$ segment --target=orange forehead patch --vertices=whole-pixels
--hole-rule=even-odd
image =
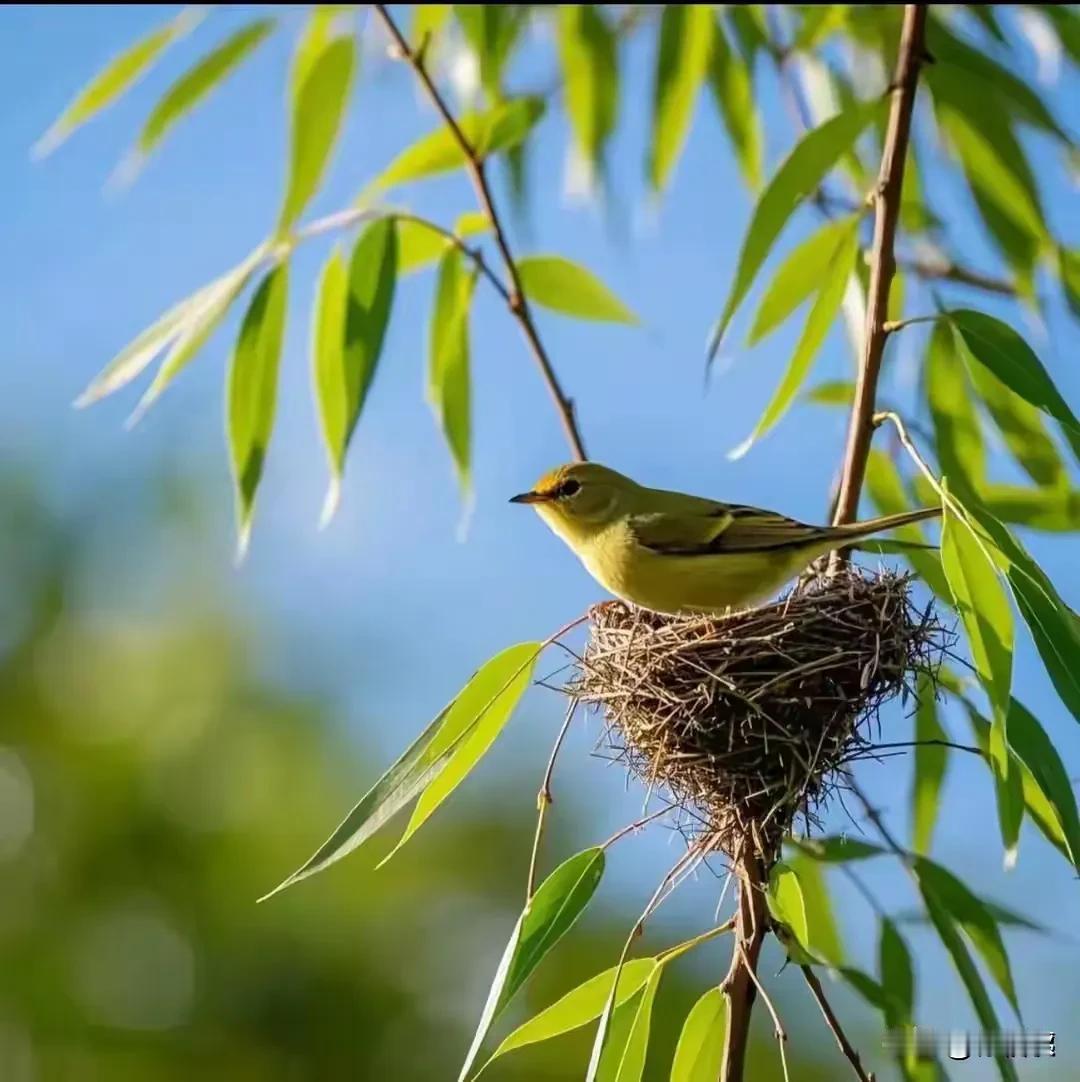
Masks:
[[[545,474],[535,485],[533,491],[542,494],[547,494],[552,492],[557,489],[564,479],[566,470],[565,467],[560,467]]]

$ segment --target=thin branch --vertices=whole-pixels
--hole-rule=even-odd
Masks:
[[[891,283],[895,272],[894,244],[902,195],[904,164],[908,147],[919,69],[925,57],[924,37],[927,9],[925,5],[905,4],[898,60],[893,82],[894,91],[878,182],[875,192],[875,224],[864,339],[844,460],[844,467],[834,521],[835,525],[853,522],[856,516],[871,442],[877,388],[886,336],[884,329]]]
[[[464,133],[429,73],[421,53],[412,48],[397,26],[385,5],[375,4],[374,8],[393,42],[397,53],[411,67],[429,99],[465,156],[465,168],[472,182],[480,208],[491,223],[494,239],[504,264],[509,284],[508,309],[519,324],[553,400],[573,455],[579,461],[585,460],[586,454],[574,414],[572,402],[563,391],[537,331],[505,230],[496,208],[486,173],[485,161]]]
[[[568,731],[578,704],[577,699],[571,698],[563,722],[552,749],[540,788],[537,794],[537,803],[538,815],[529,868],[526,896],[526,904],[531,899],[535,891],[539,852],[548,808],[553,802],[551,783],[557,757]]]
[[[925,280],[944,280],[973,287],[1002,296],[1015,297],[1017,291],[1014,283],[951,261],[939,261],[914,258],[904,258],[899,260],[899,266],[904,270],[914,274]]]
[[[775,1006],[766,991],[755,971],[755,967],[750,965],[745,953],[742,943],[738,943],[738,949],[743,956],[743,961],[748,973],[772,1018],[774,1025],[774,1031],[778,1044],[785,1082],[789,1082],[789,1076],[785,1050],[788,1037]]]
[[[800,966],[806,982],[841,1050],[848,1060],[860,1082],[874,1082],[874,1075],[865,1073],[858,1053],[847,1038],[836,1016],[826,998],[819,979],[810,966],[804,964]]]
[[[874,744],[871,750],[895,748],[905,748],[925,746],[938,746],[970,753],[981,757],[985,756],[983,751],[977,747],[956,743],[946,740],[934,738],[930,739],[911,741],[882,743]]]

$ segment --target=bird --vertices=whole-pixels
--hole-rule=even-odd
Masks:
[[[599,463],[587,461],[563,465],[545,474],[532,489],[512,497],[510,503],[531,505],[549,527],[576,554],[592,577],[614,596],[639,607],[665,615],[716,614],[752,608],[776,595],[781,588],[827,552],[903,525],[940,515],[940,507],[925,508],[839,526],[813,526],[764,509],[647,487]]]

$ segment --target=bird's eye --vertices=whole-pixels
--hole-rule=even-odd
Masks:
[[[572,497],[579,491],[581,486],[578,481],[571,479],[564,482],[560,487],[560,497],[565,498]]]

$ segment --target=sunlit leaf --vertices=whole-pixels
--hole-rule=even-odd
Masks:
[[[460,485],[465,492],[470,488],[471,452],[471,392],[469,326],[469,315],[476,276],[475,270],[466,267],[461,252],[456,248],[450,248],[443,255],[439,264],[434,305],[429,328],[429,358],[427,396],[449,446]]]
[[[340,36],[330,40],[309,61],[300,55],[295,63],[308,63],[305,77],[296,80],[291,105],[290,167],[287,188],[279,218],[278,231],[284,232],[293,226],[319,187],[337,140],[345,113],[352,83],[355,49],[351,37]]]
[[[533,664],[544,644],[532,642],[530,650],[515,646],[501,652],[477,670],[451,703],[441,711],[410,746],[368,791],[313,856],[262,900],[325,869],[356,849],[420,793],[443,770],[454,753],[478,726],[488,711],[524,668]]]
[[[636,324],[638,320],[634,313],[591,272],[573,261],[554,255],[539,255],[524,258],[518,261],[517,267],[523,290],[529,299],[539,305],[581,319]]]
[[[805,963],[816,961],[809,953],[810,941],[807,907],[800,881],[794,869],[780,860],[771,870],[766,898],[770,913],[788,932],[782,941],[794,961]],[[791,936],[794,941],[788,941]]]
[[[688,135],[699,91],[704,80],[712,49],[713,15],[709,5],[670,5],[663,5],[658,35],[653,87],[652,131],[646,171],[652,190],[659,191],[665,187]]]
[[[1072,249],[1059,245],[1056,250],[1058,274],[1066,302],[1075,317],[1080,319],[1080,249]]]
[[[796,850],[790,856],[787,861],[789,867],[795,872],[801,892],[807,923],[808,945],[815,956],[837,967],[844,961],[844,951],[840,934],[833,911],[826,880],[819,862]]]
[[[929,338],[924,363],[924,382],[933,425],[937,458],[952,489],[966,496],[978,487],[985,475],[985,452],[979,419],[974,407],[974,401],[956,340],[947,324],[939,323],[933,327]]]
[[[558,46],[564,84],[566,110],[577,147],[583,159],[595,169],[602,169],[604,149],[615,127],[619,98],[616,36],[608,24],[600,6],[568,4],[558,7]]]
[[[888,454],[879,449],[872,449],[868,458],[865,480],[867,492],[878,513],[884,515],[910,510],[911,505],[898,469]],[[938,553],[915,548],[907,551],[904,555],[915,571],[938,597],[950,601],[951,596]],[[920,524],[909,524],[894,530],[894,537],[915,544],[923,544],[926,537]],[[930,498],[937,498],[935,493]]]
[[[894,1030],[911,1021],[914,1008],[914,973],[911,957],[906,943],[891,920],[882,916],[878,949],[879,971],[882,987],[888,991],[885,1013],[887,1026]]]
[[[537,652],[536,643],[526,643],[512,649],[514,661],[520,663],[521,668],[492,701],[467,738],[458,746],[438,777],[431,781],[418,800],[408,824],[394,851],[402,847],[462,782],[492,746],[508,722],[520,699],[531,683]]]
[[[137,147],[139,154],[148,155],[174,124],[187,114],[217,86],[221,84],[269,35],[277,23],[271,17],[251,21],[233,33],[220,45],[205,56],[169,87],[150,114],[139,136]]]
[[[459,1076],[459,1082],[467,1079],[491,1025],[551,949],[576,921],[594,894],[603,873],[605,861],[603,849],[596,847],[576,854],[553,871],[531,897],[516,924],[499,965],[474,1038]]]
[[[288,284],[287,264],[282,263],[268,273],[254,294],[243,321],[230,366],[227,393],[227,437],[237,497],[238,551],[243,555],[249,539],[256,494],[261,477],[275,417],[278,371],[286,316]]]
[[[764,141],[761,122],[756,106],[751,70],[741,56],[732,50],[721,25],[717,21],[712,34],[712,49],[708,70],[709,83],[728,136],[733,146],[742,171],[750,188],[755,191],[761,186],[764,168]]]
[[[956,515],[946,504],[942,532],[942,564],[970,645],[973,663],[997,717],[1004,718],[1007,712],[1011,685],[1014,630],[1012,614],[1007,595],[998,578],[996,567],[985,547],[965,520]]]
[[[733,38],[745,63],[751,68],[759,52],[768,52],[770,37],[763,13],[758,5],[735,4],[726,6],[725,14],[730,22]]]
[[[941,790],[948,761],[946,747],[927,742],[947,740],[947,735],[939,721],[932,680],[921,678],[917,690],[917,704],[915,716],[915,740],[914,771],[911,800],[912,810],[912,847],[915,852],[925,854],[930,851],[933,832],[936,824],[941,802]]]
[[[543,115],[544,103],[540,98],[527,97],[503,102],[484,112],[463,114],[458,120],[458,125],[473,149],[482,156],[488,156],[520,144]],[[398,184],[414,181],[457,169],[465,163],[466,157],[453,133],[443,125],[414,143],[395,158],[383,173],[370,183],[358,201],[364,203],[378,193]]]
[[[755,208],[741,248],[734,283],[714,332],[711,353],[715,352],[736,310],[748,292],[777,238],[796,208],[817,188],[845,150],[851,147],[868,124],[884,110],[884,102],[874,101],[857,105],[835,116],[805,135],[790,153],[766,186]]]
[[[1008,325],[984,313],[959,308],[948,313],[947,317],[956,328],[971,357],[984,366],[1006,386],[1026,401],[1059,421],[1076,453],[1080,458],[1080,422],[1060,394],[1042,363],[1021,335]]]
[[[815,404],[846,407],[850,407],[854,399],[855,386],[851,381],[843,380],[830,380],[821,382],[805,392],[803,396],[805,401]]]
[[[644,988],[622,1006],[615,1009],[602,1054],[595,1072],[587,1076],[591,1082],[641,1082],[647,1056],[653,1006],[664,966],[657,965]]]
[[[1020,1014],[1008,956],[995,919],[979,898],[948,870],[923,857],[918,857],[913,866],[929,911],[931,900],[941,907],[967,936],[1015,1011]]]
[[[58,147],[72,132],[116,100],[136,83],[158,58],[169,44],[186,34],[202,19],[202,8],[186,8],[167,24],[145,36],[114,59],[91,80],[74,98],[35,145],[32,152],[34,157],[44,157]]]
[[[868,859],[886,852],[879,846],[845,835],[792,839],[793,843],[803,852],[817,860],[828,863],[838,863]]]
[[[794,248],[781,265],[761,300],[747,339],[747,345],[754,345],[778,327],[805,301],[816,292],[820,293],[824,281],[831,276],[830,270],[839,252],[849,246],[858,219],[848,218],[829,222]]]
[[[1007,723],[1004,717],[996,717],[992,723],[987,757],[993,773],[998,821],[1004,849],[1004,865],[1007,871],[1015,865],[1024,811],[1023,782],[1018,763],[1009,750],[1005,727]]]
[[[452,243],[443,232],[432,228],[421,219],[401,218],[397,222],[397,228],[399,244],[398,273],[402,275],[421,269],[437,261]],[[486,216],[478,211],[461,214],[454,226],[453,234],[462,239],[490,230],[490,223]]]
[[[683,1025],[675,1053],[669,1082],[715,1082],[720,1073],[727,1020],[727,1003],[722,990],[717,986],[705,992],[691,1009]]]
[[[839,313],[858,248],[857,242],[856,223],[852,222],[844,233],[839,236],[830,262],[823,270],[819,292],[809,312],[801,335],[785,372],[764,411],[750,435],[729,453],[729,458],[736,459],[745,454],[755,442],[773,428],[784,415],[797,396],[809,373],[814,361]]]
[[[492,1055],[492,1060],[512,1050],[567,1033],[599,1018],[610,995],[617,967],[613,967],[597,975],[567,993],[556,1002],[521,1025],[503,1040]],[[617,1008],[626,1002],[646,984],[659,963],[653,958],[628,960],[621,969],[615,1003]]]
[[[501,95],[503,73],[528,18],[528,8],[524,5],[490,4],[453,5],[454,13],[469,46],[477,58],[482,86],[491,99],[498,99]]]

